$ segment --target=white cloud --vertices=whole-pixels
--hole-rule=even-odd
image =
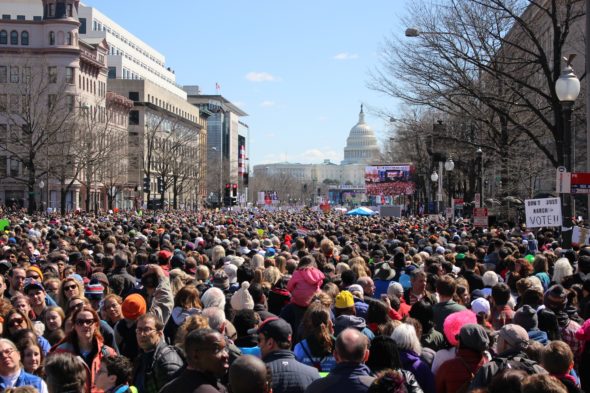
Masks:
[[[358,59],[358,54],[346,52],[343,52],[336,54],[334,57],[335,60],[351,60]]]
[[[262,107],[271,107],[275,106],[276,103],[274,101],[266,100],[259,105]]]
[[[246,74],[246,79],[253,82],[270,82],[275,81],[278,79],[276,77],[269,73],[265,72],[250,72]]]

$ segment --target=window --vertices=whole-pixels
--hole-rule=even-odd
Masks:
[[[9,20],[11,19],[11,15],[9,14],[3,14],[2,16],[2,20]]]
[[[11,66],[10,71],[11,72],[10,79],[11,83],[18,83],[19,81],[19,67],[17,66]]]
[[[0,176],[5,176],[7,171],[7,158],[4,156],[0,156]]]
[[[21,45],[26,46],[30,45],[29,44],[29,35],[28,31],[22,31],[21,34]]]
[[[37,22],[39,21],[42,21],[42,16],[35,16],[34,15],[33,20]]]
[[[86,34],[87,32],[87,23],[86,18],[79,18],[80,25],[78,29],[80,34]]]
[[[17,20],[25,20],[25,18],[26,20],[25,15],[17,15]]]
[[[57,83],[57,67],[53,66],[49,66],[51,67],[48,67],[48,82],[51,83]]]
[[[139,125],[139,111],[134,110],[129,112],[129,125]]]
[[[75,106],[75,96],[73,95],[67,95],[66,98],[66,104],[67,110],[71,112],[74,110]]]
[[[18,177],[19,175],[19,163],[17,159],[13,157],[13,158],[10,159],[10,169],[9,176],[14,177]]]
[[[67,16],[69,17],[73,17],[73,5],[71,4],[67,4],[66,7]]]
[[[55,15],[55,4],[51,3],[47,5],[47,13],[49,17],[54,17]]]
[[[65,80],[66,78],[66,83],[70,84],[74,84],[75,77],[74,76],[74,68],[72,67],[66,67],[66,73]]]
[[[10,97],[10,112],[14,113],[18,113],[20,110],[20,96],[15,94],[11,94]]]
[[[55,32],[51,31],[50,33],[49,31],[49,45],[55,45]]]
[[[7,83],[8,73],[8,67],[6,66],[0,66],[0,83]]]
[[[8,34],[6,30],[0,30],[0,44],[3,45],[7,45],[8,41]]]
[[[66,36],[66,44],[69,45],[73,45],[73,34],[70,32],[68,32]]]
[[[137,92],[129,92],[129,99],[133,101],[139,101],[139,93]]]
[[[6,94],[0,94],[0,111],[3,112],[7,110],[8,106],[8,95]]]
[[[13,45],[18,45],[18,36],[19,36],[17,31],[13,30],[10,34],[10,44]]]
[[[27,66],[23,66],[22,69],[22,79],[21,79],[23,83],[29,83],[31,79],[31,67]]]

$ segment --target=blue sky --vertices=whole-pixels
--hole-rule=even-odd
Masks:
[[[399,101],[367,89],[368,72],[378,64],[378,54],[385,38],[391,35],[403,36],[404,26],[401,22],[408,0],[374,0],[363,2],[348,0],[285,1],[277,0],[226,0],[206,1],[184,0],[86,0],[85,4],[94,7],[166,56],[166,63],[176,71],[177,83],[184,85],[199,85],[204,94],[216,94],[215,83],[221,84],[221,94],[248,113],[242,120],[250,126],[250,166],[284,161],[316,164],[326,158],[338,163],[343,157],[343,151],[350,128],[357,122],[360,103],[375,107],[386,108],[394,113],[400,111]],[[366,119],[381,140],[387,125],[383,120],[369,113]]]

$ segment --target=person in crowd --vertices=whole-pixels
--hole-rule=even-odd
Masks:
[[[244,309],[239,311],[235,314],[233,323],[237,333],[237,337],[234,343],[239,349],[243,355],[252,355],[261,358],[260,349],[258,346],[258,335],[255,333],[249,333],[256,329],[260,322],[259,314],[252,310]]]
[[[331,392],[354,393],[366,393],[374,379],[371,375],[370,369],[364,364],[369,356],[369,342],[368,338],[356,329],[351,328],[347,328],[338,335],[334,355],[337,364],[328,376],[317,380],[311,383],[304,393],[326,393]]]
[[[522,383],[521,389],[521,393],[567,393],[568,391],[561,381],[551,376],[547,375],[532,375],[525,378]]]
[[[423,298],[433,304],[437,304],[436,297],[427,290],[426,285],[426,281],[427,277],[425,272],[421,270],[415,269],[410,275],[411,288],[405,291],[404,296],[405,300],[407,304],[412,305]]]
[[[328,309],[318,301],[315,301],[310,304],[305,313],[301,324],[303,332],[302,334],[303,340],[296,344],[293,350],[296,359],[302,363],[316,368],[320,372],[330,372],[336,363],[333,354],[335,343],[333,326],[330,314]]]
[[[264,362],[257,357],[250,355],[243,355],[234,361],[229,368],[229,384],[231,393],[272,393],[272,380],[269,371]]]
[[[303,393],[312,382],[320,377],[317,369],[299,362],[295,358],[294,354],[290,350],[292,343],[292,333],[291,326],[284,320],[280,318],[268,318],[259,325],[256,331],[263,361],[265,362],[270,370],[272,381],[272,391],[275,393]]]
[[[85,388],[87,384],[87,371],[83,361],[81,358],[70,353],[58,353],[47,358],[44,364],[44,370],[46,375],[47,387],[48,393],[64,393],[68,392],[75,393],[86,393]],[[42,389],[38,391],[42,393]]]
[[[36,388],[39,393],[47,393],[48,390],[46,382],[38,376],[26,372],[22,366],[21,359],[21,355],[14,343],[8,339],[0,338],[0,382],[2,389],[24,386],[32,386]]]
[[[97,388],[102,390],[105,393],[130,393],[134,392],[131,388],[130,383],[132,371],[132,364],[130,360],[123,356],[119,356],[115,357],[108,357],[104,359],[97,374],[95,383]]]
[[[193,392],[194,393],[227,393],[227,389],[217,380],[226,374],[229,368],[229,357],[224,336],[220,333],[211,329],[201,329],[190,332],[186,337],[185,346],[186,350],[187,364],[186,368],[181,371],[179,375],[163,387],[159,392],[164,393]]]
[[[550,343],[542,349],[541,362],[542,367],[552,376],[558,379],[566,388],[568,393],[581,393],[580,383],[572,371],[574,368],[574,356],[572,350],[565,342],[557,340]]]
[[[512,322],[514,312],[509,305],[510,297],[510,288],[505,283],[500,283],[493,286],[491,293],[492,297],[491,324],[495,330],[499,330],[503,326]]]
[[[164,336],[167,342],[172,343],[176,335],[179,326],[183,324],[187,317],[201,313],[202,307],[200,299],[200,294],[197,288],[193,285],[188,285],[181,288],[176,294],[174,298],[174,307],[171,316],[165,326],[164,331]]]
[[[543,374],[547,373],[538,363],[529,359],[525,352],[529,344],[529,339],[527,331],[520,326],[513,324],[506,324],[499,330],[496,348],[497,356],[487,363],[480,367],[470,385],[470,389],[483,387],[487,386],[495,375],[500,371],[508,367],[523,369],[527,374],[531,375],[536,373]]]
[[[139,352],[138,342],[136,336],[137,319],[146,313],[147,307],[145,299],[141,294],[137,293],[126,296],[121,306],[121,310],[123,317],[116,324],[114,329],[116,341],[119,348],[120,353],[130,359],[135,359]]]
[[[458,339],[459,343],[455,357],[443,363],[436,374],[435,380],[437,393],[449,393],[466,391],[472,379],[482,365],[488,362],[486,355],[489,344],[489,339],[486,330],[481,326],[477,324],[467,324],[461,328]]]
[[[442,332],[445,318],[449,315],[455,312],[461,311],[467,309],[463,306],[458,304],[453,300],[456,294],[456,283],[454,278],[449,275],[445,275],[438,280],[436,284],[436,291],[438,295],[439,302],[433,305],[434,327],[438,332]]]
[[[104,298],[100,312],[102,319],[108,323],[115,330],[115,325],[124,318],[122,312],[122,307],[123,299],[119,296],[115,294],[107,294]]]
[[[57,303],[63,310],[67,310],[67,304],[70,299],[77,296],[83,296],[84,292],[83,284],[72,276],[63,279],[60,286],[57,298]]]
[[[527,331],[530,340],[533,340],[545,345],[548,343],[547,333],[538,329],[538,319],[537,312],[529,305],[524,305],[514,313],[513,323],[522,327]]]
[[[401,360],[404,369],[413,373],[422,389],[426,393],[435,393],[435,385],[434,376],[429,366],[420,356],[423,351],[414,326],[404,323],[394,330],[391,336],[398,346]]]
[[[135,367],[133,375],[133,384],[139,391],[152,392],[158,392],[169,382],[173,380],[182,370],[185,366],[185,362],[179,351],[173,346],[166,343],[163,331],[164,327],[158,315],[150,313],[146,313],[138,318],[135,330],[137,342],[141,352],[135,360]]]
[[[315,260],[310,256],[306,256],[301,258],[296,270],[287,285],[287,289],[291,294],[293,303],[301,307],[307,307],[309,304],[313,296],[320,288],[325,276],[317,267]]]
[[[86,391],[96,390],[95,381],[96,375],[100,367],[103,358],[111,356],[117,356],[117,352],[112,348],[104,344],[102,335],[100,334],[99,325],[100,320],[98,315],[94,309],[87,305],[75,310],[72,315],[73,327],[71,331],[57,344],[51,349],[49,357],[53,353],[70,353],[79,356],[83,359],[87,369]]]
[[[43,376],[43,370],[42,368],[44,357],[43,351],[38,342],[29,338],[25,338],[20,340],[17,344],[21,357],[22,364],[24,369],[27,373],[39,376]]]

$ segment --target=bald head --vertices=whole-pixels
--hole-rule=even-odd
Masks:
[[[353,328],[347,328],[340,333],[337,338],[336,343],[335,357],[338,363],[350,362],[363,363],[368,357],[369,352],[368,349],[368,338],[358,330]]]
[[[270,375],[264,362],[255,356],[247,355],[243,355],[236,359],[232,364],[229,370],[229,385],[230,383],[232,393],[265,393],[269,391],[270,385]]]

